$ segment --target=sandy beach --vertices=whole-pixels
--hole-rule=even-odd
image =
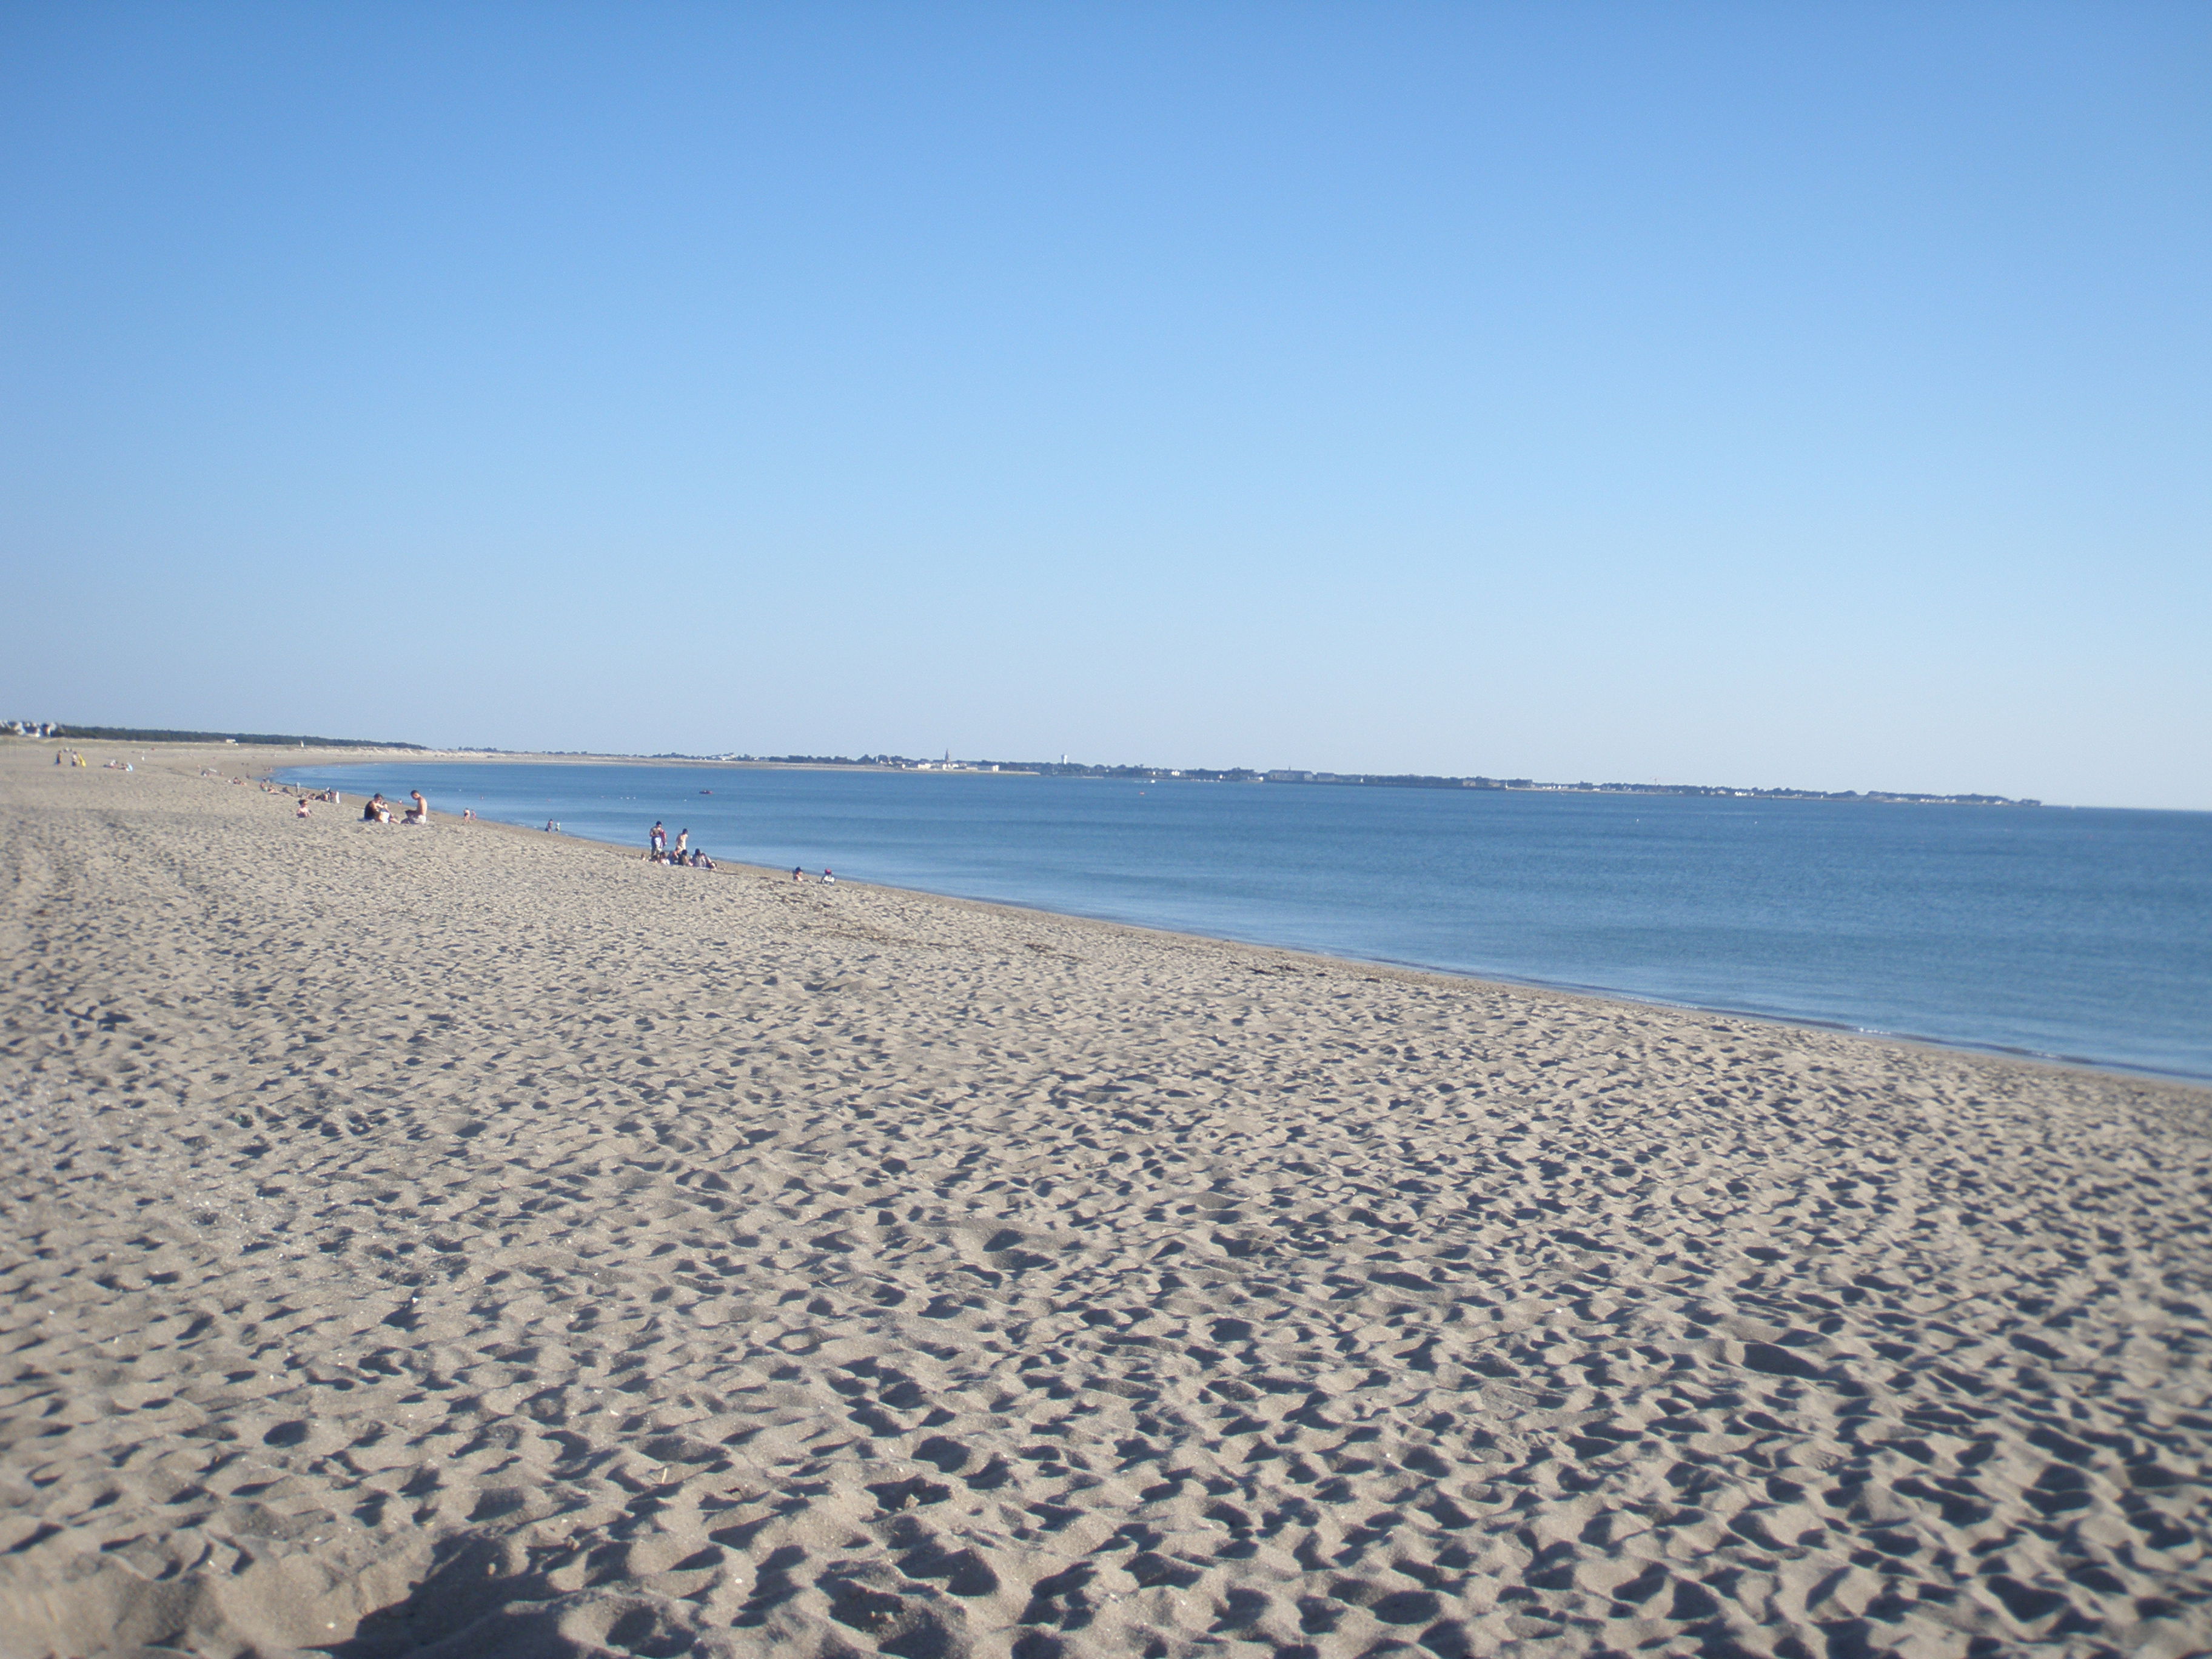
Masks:
[[[665,871],[617,850],[481,823],[379,827],[232,781],[296,753],[87,744],[89,769],[55,768],[52,744],[0,743],[7,986],[1,1044],[0,1659],[53,1655],[1020,1655],[1658,1653],[2179,1656],[2212,1650],[2206,1559],[2212,1092],[2159,1083],[1416,974],[769,872]]]

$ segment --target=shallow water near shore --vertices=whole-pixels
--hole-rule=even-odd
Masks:
[[[1258,943],[2203,1079],[2212,1079],[2212,814],[1159,781],[697,766],[428,762],[286,769],[285,780],[357,794],[424,787],[437,809],[641,847],[655,818],[719,857],[887,884]]]

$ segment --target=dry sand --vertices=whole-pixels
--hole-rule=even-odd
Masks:
[[[195,774],[287,757],[165,749],[131,774],[55,769],[47,747],[0,748],[6,878],[0,1438],[0,1653],[836,1655],[1535,1652],[2179,1654],[2205,1651],[2209,1096],[2186,1088],[1353,965],[887,891],[665,871],[593,846],[479,824],[379,829]]]

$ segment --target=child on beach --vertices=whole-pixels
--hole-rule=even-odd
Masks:
[[[310,807],[308,799],[303,795],[298,801],[295,811],[295,818],[303,820],[310,817]]]

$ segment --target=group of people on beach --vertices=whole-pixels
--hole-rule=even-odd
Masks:
[[[341,805],[342,798],[337,789],[327,789],[318,792],[301,791],[297,796],[295,816],[296,819],[305,820],[311,816],[311,805],[316,801]],[[286,793],[289,791],[278,791]]]
[[[679,831],[673,847],[670,848],[663,823],[656,821],[649,834],[649,849],[646,856],[647,861],[667,867],[684,867],[712,870],[716,867],[713,860],[701,849],[690,848],[688,827]]]
[[[362,814],[362,822],[389,824],[393,822],[392,805],[380,792],[372,795],[365,804]],[[414,805],[406,810],[399,820],[403,824],[419,826],[428,825],[430,811],[426,799],[419,790],[410,790],[410,794]],[[300,816],[304,817],[306,803],[303,799]]]
[[[91,763],[82,751],[64,749],[57,750],[54,764],[58,767],[89,769]],[[101,769],[135,774],[135,764],[130,760],[118,757],[112,757],[101,762]]]
[[[91,764],[82,751],[64,749],[57,751],[54,763],[58,767],[89,769]],[[135,772],[135,764],[127,759],[112,757],[102,763],[102,769]]]
[[[366,823],[390,824],[396,822],[404,825],[428,826],[431,812],[426,798],[418,788],[409,792],[412,805],[399,810],[380,792],[371,794],[363,805],[360,821]],[[295,817],[300,821],[311,817],[313,803],[343,804],[343,796],[336,787],[316,791],[300,790],[295,798]],[[292,791],[264,781],[264,790],[291,797]],[[473,811],[464,811],[463,819],[473,819]],[[395,821],[395,810],[399,815]]]
[[[672,847],[663,822],[655,821],[649,833],[646,860],[662,866],[714,870],[718,866],[704,850],[690,845],[690,829],[679,830]],[[394,805],[378,792],[363,803],[362,822],[385,824],[394,823]],[[419,789],[409,791],[411,804],[396,821],[405,825],[428,825],[430,810],[426,798]],[[338,791],[331,789],[312,793],[302,792],[297,799],[295,817],[300,819],[310,817],[312,801],[342,802]],[[836,885],[834,871],[825,866],[816,879],[821,885]],[[793,883],[805,884],[811,880],[804,866],[794,866],[791,874]],[[550,819],[545,826],[547,832],[556,832],[560,827]],[[473,812],[464,812],[464,818],[473,818]]]
[[[690,848],[688,828],[679,830],[672,848],[669,844],[664,823],[656,820],[648,834],[647,861],[668,866],[714,869],[716,865],[702,850]],[[832,870],[825,866],[818,878],[819,884],[834,885],[837,882]],[[810,880],[803,866],[794,866],[791,876],[794,883],[804,884]]]

